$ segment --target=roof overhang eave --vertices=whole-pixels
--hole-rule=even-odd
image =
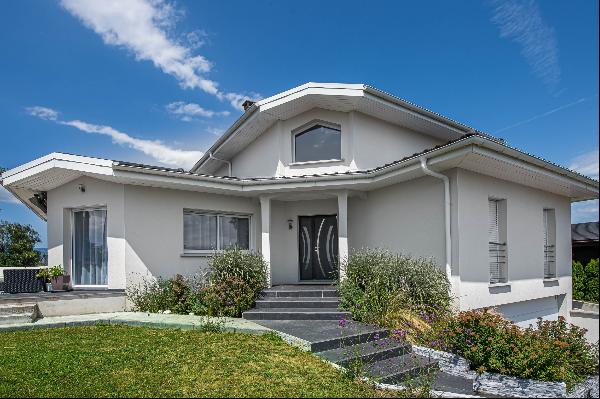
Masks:
[[[476,153],[485,157],[498,160],[560,180],[590,194],[576,201],[598,198],[599,185],[597,181],[571,171],[487,138],[478,136],[470,136],[446,145],[382,167],[367,171],[350,172],[339,174],[292,177],[241,179],[225,179],[221,177],[207,176],[190,173],[177,174],[179,178],[211,184],[214,188],[223,187],[226,191],[255,192],[265,190],[291,188],[300,188],[304,186],[316,187],[321,185],[325,187],[349,182],[365,184],[376,183],[409,171],[410,166],[418,164],[421,158],[428,158],[428,164],[433,168],[446,162],[466,156],[470,153]],[[137,170],[136,172],[156,174],[173,177],[173,173],[153,170]],[[116,165],[114,170],[131,171],[132,167]],[[445,170],[441,167],[438,171]]]

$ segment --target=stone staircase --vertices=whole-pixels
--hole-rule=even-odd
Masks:
[[[37,318],[39,314],[37,303],[20,303],[14,304],[0,304],[0,325],[5,325],[19,323],[33,323]]]
[[[243,318],[249,320],[339,320],[345,318],[350,318],[350,313],[338,309],[340,301],[336,289],[328,285],[319,286],[311,285],[300,285],[296,286],[278,286],[265,290],[261,299],[257,301],[254,309],[247,311],[243,313]]]
[[[389,337],[389,331],[361,323],[349,321],[351,314],[338,308],[340,300],[335,287],[326,285],[292,285],[290,286],[276,286],[265,291],[254,309],[244,312],[243,317],[274,330],[279,331],[304,341],[311,351],[323,359],[347,368],[361,367],[362,373],[378,382],[389,384],[398,384],[414,378],[426,372],[437,368],[437,363],[415,355],[409,343],[398,341]]]

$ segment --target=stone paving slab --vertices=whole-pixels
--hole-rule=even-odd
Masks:
[[[44,328],[57,328],[73,326],[81,326],[101,324],[121,324],[133,326],[143,326],[159,328],[170,328],[194,330],[195,329],[201,329],[204,324],[211,323],[222,323],[224,330],[230,332],[238,332],[256,334],[262,334],[272,330],[247,320],[235,318],[226,318],[195,316],[191,315],[160,314],[156,314],[137,312],[118,312],[116,313],[107,313],[69,316],[46,317],[38,320],[33,323],[24,323],[1,325],[0,332],[5,331],[26,330]]]
[[[341,338],[356,334],[375,332],[383,330],[379,327],[352,321],[348,321],[345,327],[341,328],[339,320],[257,320],[257,323],[265,327],[296,337],[309,343],[313,343],[330,339]]]

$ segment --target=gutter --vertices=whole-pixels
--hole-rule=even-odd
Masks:
[[[311,175],[298,177],[263,178],[243,179],[232,177],[221,177],[188,172],[178,173],[178,177],[229,186],[237,186],[240,191],[254,186],[287,184],[292,183],[313,183],[338,181],[367,180],[382,177],[411,165],[419,163],[419,159],[424,157],[430,160],[437,159],[443,155],[461,148],[475,153],[475,148],[489,148],[505,156],[514,157],[513,163],[519,159],[523,162],[528,163],[535,168],[545,169],[545,173],[551,172],[563,178],[570,180],[572,184],[576,182],[580,187],[598,193],[598,182],[531,155],[480,136],[475,135],[465,137],[445,145],[384,166],[369,170],[338,174]],[[175,173],[139,167],[117,165],[113,165],[113,170],[168,176],[172,177]],[[206,157],[210,157],[207,152]]]
[[[428,159],[425,157],[421,157],[420,162],[421,168],[424,173],[435,178],[442,180],[444,185],[444,203],[445,225],[445,254],[446,260],[445,271],[449,282],[451,282],[452,245],[451,230],[451,211],[450,188],[450,184],[449,179],[446,175],[430,170],[427,164]]]
[[[259,109],[258,103],[254,103],[242,114],[224,134],[220,136],[217,140],[210,148],[201,158],[190,170],[190,171],[194,172],[204,163],[211,157],[208,155],[217,152],[220,148],[241,125],[254,114]]]
[[[209,152],[209,158],[218,161],[225,163],[228,165],[228,176],[233,176],[232,171],[232,164],[230,161],[214,157],[212,152]]]

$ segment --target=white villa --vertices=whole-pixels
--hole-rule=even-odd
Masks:
[[[269,264],[270,285],[330,282],[339,259],[345,259],[353,248],[378,247],[417,256],[432,257],[449,276],[456,305],[461,310],[494,306],[509,319],[525,324],[538,317],[553,318],[563,314],[568,320],[571,307],[571,206],[573,202],[598,198],[599,182],[509,146],[501,140],[369,86],[358,84],[308,83],[257,102],[246,102],[244,114],[219,138],[190,171],[60,153],[53,153],[2,173],[2,185],[48,223],[49,265],[62,264],[71,275],[76,288],[124,289],[142,275],[165,276],[196,273],[215,251],[234,245],[262,253]]]

